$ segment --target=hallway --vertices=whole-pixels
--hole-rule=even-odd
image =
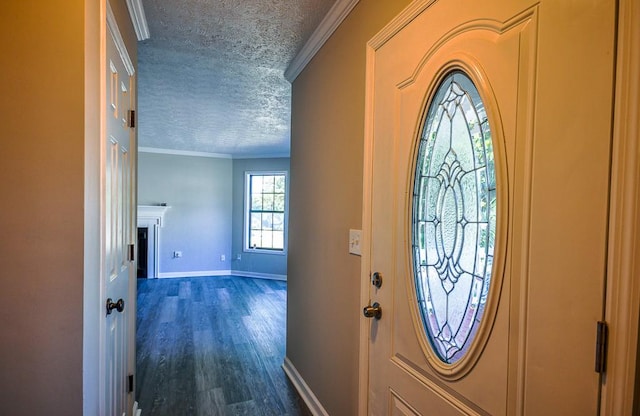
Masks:
[[[285,351],[285,331],[287,287],[286,282],[225,276],[175,279],[138,279],[137,352],[137,399],[144,414],[151,416],[210,415],[311,415],[281,368]]]

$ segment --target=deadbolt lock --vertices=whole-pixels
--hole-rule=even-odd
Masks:
[[[377,272],[374,272],[371,277],[371,281],[372,285],[379,289],[382,285],[382,277],[381,273]]]

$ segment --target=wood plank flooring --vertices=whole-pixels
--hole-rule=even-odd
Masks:
[[[285,352],[286,282],[238,277],[199,277],[176,279],[138,279],[137,343],[137,371],[136,394],[143,416],[220,415],[281,416],[310,416],[311,414],[287,378],[281,366]]]

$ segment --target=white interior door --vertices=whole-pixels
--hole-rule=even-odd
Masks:
[[[369,299],[381,307],[381,317],[369,321],[369,415],[528,414],[597,415],[601,377],[594,369],[597,321],[602,319],[605,282],[616,1],[573,2],[514,0],[464,1],[416,1],[369,44],[368,136],[371,158],[369,224],[370,257],[365,259],[365,268],[383,279],[380,288],[370,286]]]
[[[130,283],[134,279],[135,267],[129,252],[129,245],[135,242],[134,200],[133,189],[135,167],[134,150],[134,131],[129,126],[129,111],[134,105],[134,73],[132,64],[112,15],[109,14],[106,41],[105,92],[105,112],[104,116],[106,131],[103,152],[104,207],[103,253],[104,315],[105,319],[104,330],[104,414],[118,416],[126,414],[131,404],[128,388],[128,378],[133,339],[132,338],[131,321],[135,315],[134,302],[129,302]]]

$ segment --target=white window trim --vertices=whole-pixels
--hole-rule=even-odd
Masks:
[[[289,190],[289,176],[287,171],[279,170],[270,170],[266,171],[245,171],[244,192],[244,213],[243,236],[243,252],[250,253],[255,253],[273,255],[286,255],[288,251],[288,212]],[[284,221],[284,241],[283,250],[254,248],[249,247],[250,220],[249,216],[250,208],[250,176],[259,176],[262,175],[285,175],[285,198]]]

